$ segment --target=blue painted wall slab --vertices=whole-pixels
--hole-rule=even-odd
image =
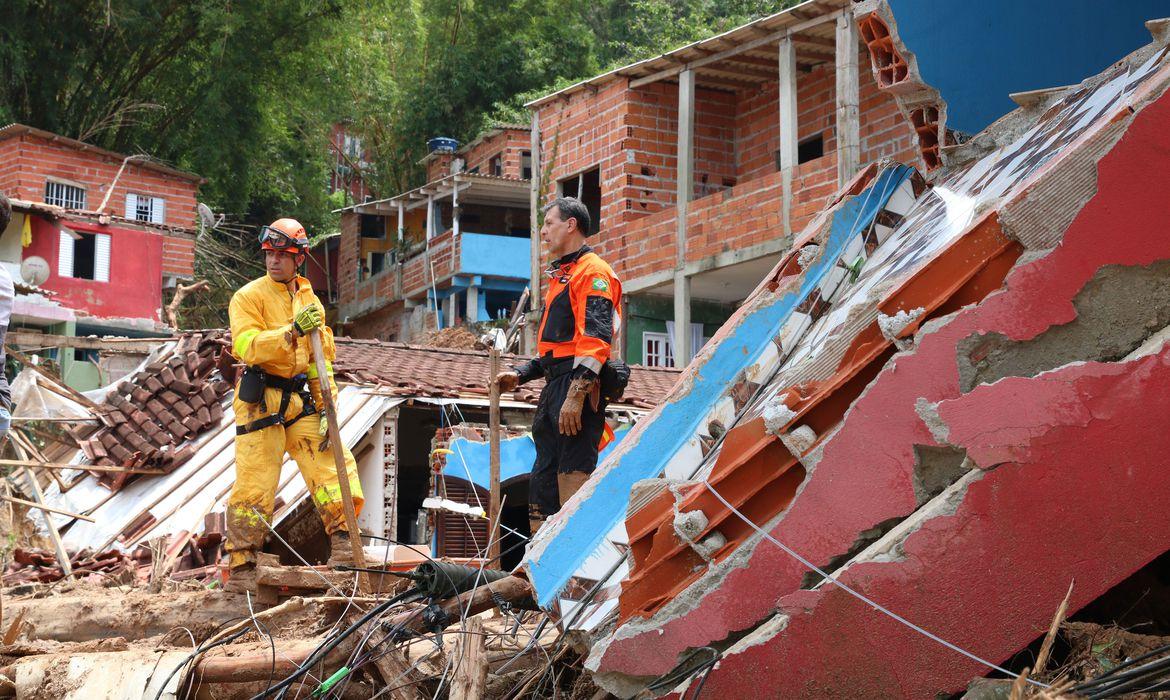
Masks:
[[[1102,70],[1152,40],[1144,25],[1145,20],[1170,17],[1170,0],[978,0],[889,0],[903,44],[916,56],[923,81],[939,90],[947,106],[947,127],[973,135],[1016,107],[1008,94],[1074,84]]]

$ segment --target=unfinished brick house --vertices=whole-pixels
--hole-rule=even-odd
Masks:
[[[892,95],[879,91],[846,0],[824,0],[804,4],[657,57],[611,71],[531,102],[534,141],[540,140],[537,171],[550,174],[550,181],[537,184],[543,204],[562,193],[582,196],[600,223],[600,234],[590,242],[622,277],[627,298],[625,356],[630,363],[671,366],[685,363],[749,293],[824,202],[864,164],[887,157],[922,166],[919,142]],[[540,269],[534,264],[534,285]]]
[[[25,125],[13,124],[0,128],[0,188],[12,201],[15,216],[0,237],[0,258],[14,280],[36,289],[16,296],[12,327],[60,335],[116,334],[148,335],[168,332],[161,315],[164,290],[193,275],[195,242],[196,194],[201,178],[140,156],[127,156]],[[58,359],[68,371],[68,381],[82,387],[95,386],[103,379],[96,365],[82,362],[68,369],[74,350],[61,348]]]
[[[529,281],[530,186],[531,169],[528,128],[499,124],[460,149],[454,139],[432,138],[430,152],[422,161],[427,171],[427,185],[393,196],[342,209],[340,248],[338,254],[338,320],[347,336],[409,342],[428,330],[491,320],[507,314]]]

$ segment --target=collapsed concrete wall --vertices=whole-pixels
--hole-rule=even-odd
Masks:
[[[759,534],[765,532],[894,610],[994,662],[1001,662],[1044,630],[1071,577],[1078,581],[1074,610],[1163,552],[1165,537],[1148,536],[1164,501],[1153,486],[1167,431],[1157,428],[1170,355],[1154,340],[1170,320],[1165,276],[1170,246],[1160,234],[1170,222],[1164,201],[1170,149],[1167,49],[1158,43],[1041,105],[1010,116],[963,154],[963,163],[936,172],[931,189],[914,188],[912,207],[862,222],[863,253],[854,261],[833,259],[840,276],[832,293],[805,297],[779,318],[756,317],[769,301],[803,285],[823,256],[838,206],[814,223],[793,252],[697,360],[669,403],[630,437],[623,459],[606,463],[601,480],[576,498],[564,520],[540,537],[529,558],[543,602],[574,613],[567,622],[599,633],[587,665],[611,692],[627,696],[695,659],[697,649],[723,652],[704,690],[744,695],[769,682],[778,696],[916,696],[953,691],[987,669],[884,616],[828,583]],[[571,539],[564,532],[653,443],[659,471],[642,475],[669,478],[635,485],[625,528],[595,528],[593,542],[584,543],[589,517],[579,518]],[[741,352],[740,373],[696,407],[691,441],[663,456],[663,443],[642,442],[658,422],[677,431],[685,426],[670,415],[672,401],[695,401],[724,343]],[[590,546],[572,575],[540,577],[540,566],[572,559],[550,554],[569,540]],[[773,322],[775,354],[743,351],[742,330],[764,320]],[[872,190],[873,171],[841,201]],[[572,582],[585,588],[556,601],[561,585]]]

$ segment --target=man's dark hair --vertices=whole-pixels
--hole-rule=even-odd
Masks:
[[[2,193],[0,193],[0,232],[6,229],[10,221],[12,212],[11,205],[7,197]]]
[[[555,200],[544,209],[546,213],[553,208],[557,208],[561,219],[566,221],[570,218],[576,219],[578,228],[585,237],[591,235],[591,225],[590,216],[587,208],[579,199],[572,197],[560,197]]]

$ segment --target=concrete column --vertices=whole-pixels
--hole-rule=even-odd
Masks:
[[[797,98],[795,47],[791,37],[786,35],[779,42],[778,60],[779,76],[779,97],[778,104],[780,147],[780,162],[782,177],[782,217],[785,236],[792,236],[791,222],[793,170],[797,164],[798,151]]]
[[[459,236],[461,230],[460,221],[460,213],[458,199],[458,195],[459,189],[457,181],[453,188],[452,196],[453,234],[455,237]]]
[[[845,10],[836,20],[836,131],[839,186],[844,186],[856,173],[860,164],[859,105],[859,42],[855,17],[851,12]]]
[[[467,321],[473,323],[489,319],[480,318],[479,312],[480,308],[480,298],[479,289],[477,285],[472,285],[467,288],[466,293],[465,316]]]
[[[427,195],[427,201],[426,224],[426,234],[425,238],[428,242],[434,235],[434,200],[433,195]]]
[[[524,332],[524,354],[536,354],[536,339],[535,330],[538,326],[542,301],[541,288],[541,244],[539,231],[540,227],[540,192],[542,176],[541,163],[541,144],[538,113],[533,109],[531,122],[530,137],[531,164],[532,176],[530,182],[530,305],[531,313]]]
[[[690,316],[690,281],[685,272],[688,230],[687,219],[694,188],[693,161],[695,80],[693,70],[685,69],[679,76],[678,132],[676,210],[676,254],[674,274],[674,320],[676,329],[673,350],[676,367],[685,367],[692,357],[689,334]]]
[[[400,244],[404,238],[404,203],[400,200],[397,205],[397,216],[398,220],[397,229],[397,239]]]
[[[446,322],[445,327],[455,327],[457,319],[457,292],[453,290],[443,301],[443,305],[446,317]]]

